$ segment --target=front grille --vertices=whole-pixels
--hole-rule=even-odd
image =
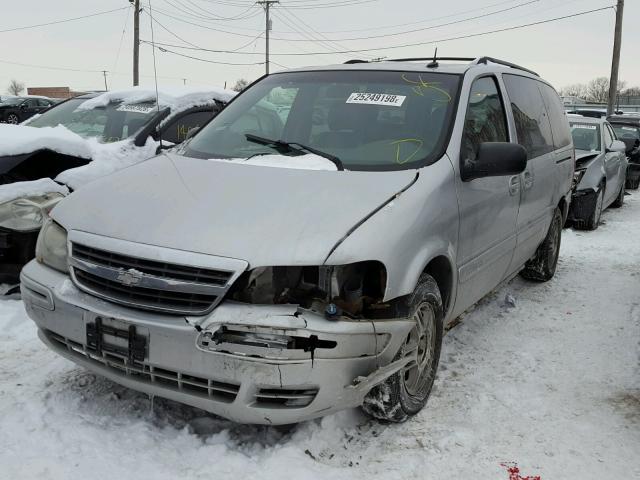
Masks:
[[[78,282],[94,291],[98,292],[116,302],[129,305],[143,306],[148,309],[169,310],[196,314],[208,310],[211,305],[215,303],[217,297],[213,295],[187,294],[150,289],[132,286],[124,286],[117,282],[109,280],[82,270],[76,269],[75,276]]]
[[[88,348],[81,344],[49,331],[44,332],[48,339],[56,343],[73,355],[107,368],[120,375],[131,377],[137,381],[154,384],[162,384],[163,388],[167,388],[196,396],[207,398],[221,402],[230,403],[234,401],[238,393],[240,385],[191,375],[155,366],[142,362],[131,363],[124,357],[109,353],[98,354],[93,350]]]
[[[72,254],[74,258],[87,261],[92,263],[111,267],[127,269],[133,268],[142,272],[153,275],[160,278],[166,278],[220,286],[225,286],[233,274],[233,272],[205,269],[191,266],[171,264],[157,261],[144,259],[106,251],[74,243],[73,245]]]
[[[308,406],[315,398],[318,392],[317,388],[284,389],[268,388],[261,388],[255,396],[256,402],[255,406],[267,408],[302,408]]]
[[[73,243],[70,262],[73,280],[80,289],[110,301],[137,308],[175,314],[199,315],[208,313],[220,302],[228,289],[235,272],[165,262],[126,255]]]

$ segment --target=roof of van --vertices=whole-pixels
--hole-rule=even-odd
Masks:
[[[355,60],[342,64],[304,67],[282,70],[286,72],[319,71],[328,70],[335,71],[339,70],[346,71],[352,70],[361,71],[398,71],[431,72],[458,74],[463,74],[471,69],[478,68],[488,68],[493,71],[500,71],[504,73],[517,73],[535,78],[539,78],[535,72],[519,66],[488,57],[480,57],[476,59],[465,58],[452,62],[446,59],[438,60],[434,66],[431,59],[426,59],[389,60],[372,62]]]

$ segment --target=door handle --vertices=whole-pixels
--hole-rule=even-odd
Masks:
[[[534,180],[533,174],[529,171],[525,171],[524,174],[524,189],[526,190],[532,187]]]
[[[517,194],[519,190],[520,186],[520,180],[519,176],[512,176],[509,180],[509,192],[511,196],[513,196]]]

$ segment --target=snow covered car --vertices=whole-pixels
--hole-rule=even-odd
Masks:
[[[640,116],[636,115],[614,115],[607,118],[613,129],[618,139],[624,142],[626,146],[626,154],[628,158],[628,165],[626,181],[626,188],[633,189],[637,189],[640,185]]]
[[[58,354],[130,388],[189,404],[242,423],[289,424],[359,405],[377,419],[400,422],[420,411],[426,403],[436,375],[444,327],[495,287],[520,272],[527,279],[546,282],[555,272],[571,189],[575,153],[563,105],[554,89],[532,71],[488,57],[460,64],[431,61],[366,62],[279,72],[265,77],[239,94],[222,112],[179,148],[94,182],[57,204],[39,235],[36,258],[21,273],[22,299],[44,342]],[[283,109],[268,121],[260,113],[276,99]]]
[[[0,104],[0,122],[11,124],[18,124],[37,114],[39,114],[55,104],[54,100],[43,97],[33,97],[18,97],[7,99]]]
[[[628,163],[625,154],[626,147],[624,143],[617,139],[609,123],[603,118],[591,118],[571,115],[570,123],[574,146],[576,150],[576,164],[574,176],[574,188],[568,220],[570,224],[579,229],[595,230],[599,226],[602,211],[609,207],[621,207],[624,201],[626,172]]]
[[[136,88],[99,94],[89,94],[70,99],[29,120],[27,125],[0,125],[0,283],[18,283],[20,268],[34,256],[36,239],[44,216],[63,196],[90,181],[151,157],[158,152],[160,138],[164,147],[175,145],[184,140],[189,130],[205,124],[218,112],[223,104],[232,98],[234,92],[209,87],[161,89],[159,96],[160,109],[155,102],[155,90]]]

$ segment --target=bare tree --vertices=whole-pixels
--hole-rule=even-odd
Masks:
[[[607,103],[608,99],[609,83],[609,79],[605,77],[598,77],[589,82],[586,88],[586,100],[597,103]],[[626,81],[619,80],[617,86],[618,90],[617,92],[619,95],[626,85]]]
[[[584,98],[586,95],[586,85],[577,83],[563,87],[560,91],[560,96],[567,96]]]
[[[248,80],[242,78],[238,80],[237,81],[233,88],[234,91],[239,92],[241,91],[248,86],[249,82]]]
[[[640,87],[636,86],[637,87],[630,87],[625,89],[620,92],[621,95],[626,96],[640,96]]]
[[[9,85],[7,90],[9,94],[13,95],[18,96],[23,92],[25,88],[25,84],[14,79],[12,79]]]

